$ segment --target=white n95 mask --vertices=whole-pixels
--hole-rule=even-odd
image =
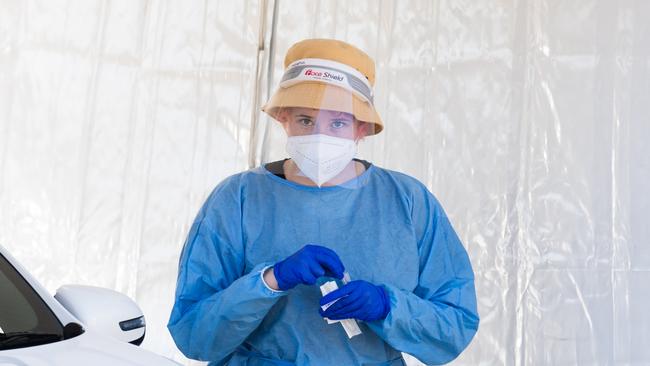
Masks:
[[[355,140],[335,137],[323,134],[311,134],[313,135],[293,136],[288,137],[286,148],[287,152],[291,158],[295,162],[302,173],[309,178],[319,186],[333,178],[341,172],[350,162],[356,154],[357,150],[357,145]]]

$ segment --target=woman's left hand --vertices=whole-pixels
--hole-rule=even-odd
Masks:
[[[319,304],[322,306],[336,300],[338,300],[324,311],[321,309],[319,311],[322,316],[334,320],[351,319],[351,318],[368,321],[380,320],[386,318],[390,310],[390,303],[388,295],[384,288],[362,280],[357,280],[351,282],[336,290],[322,297]]]

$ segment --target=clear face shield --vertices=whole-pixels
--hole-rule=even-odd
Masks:
[[[378,133],[383,127],[373,105],[372,85],[363,74],[350,66],[334,61],[322,59],[300,59],[290,64],[287,68],[276,92],[262,109],[280,122],[287,136],[286,151],[290,158],[284,165],[285,178],[304,184],[322,186],[337,185],[353,179],[363,173],[365,166],[355,158],[359,141],[368,136]]]

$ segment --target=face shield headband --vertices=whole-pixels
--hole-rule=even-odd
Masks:
[[[372,106],[373,104],[373,96],[372,89],[365,76],[355,69],[344,64],[338,62],[322,59],[309,58],[296,61],[289,65],[282,78],[280,83],[280,87],[286,88],[298,83],[308,81],[318,81],[343,88],[353,93]]]

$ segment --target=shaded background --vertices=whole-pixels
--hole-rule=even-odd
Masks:
[[[281,77],[284,54],[292,43],[308,37],[335,38],[351,42],[370,54],[377,62],[376,104],[387,130],[362,142],[360,156],[378,165],[408,173],[423,181],[442,202],[470,255],[476,273],[481,327],[471,346],[453,363],[457,365],[650,365],[650,314],[650,231],[647,217],[650,201],[650,4],[644,0],[554,0],[266,1],[40,1],[0,0],[0,242],[53,292],[66,282],[102,286],[126,293],[137,301],[147,316],[148,330],[143,347],[182,361],[165,327],[173,299],[179,253],[196,211],[213,187],[226,176],[284,156],[283,131],[258,110]]]

